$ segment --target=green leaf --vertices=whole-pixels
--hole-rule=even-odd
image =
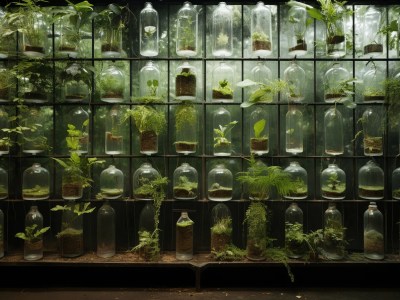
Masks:
[[[357,104],[351,100],[349,99],[345,99],[347,100],[342,101],[343,105],[348,108],[353,109],[357,106]]]
[[[89,119],[88,119],[84,121],[82,125],[83,127],[87,127],[89,124]]]
[[[249,79],[245,79],[245,80],[238,82],[237,85],[239,87],[243,87],[241,88],[257,85],[258,85],[260,84],[256,82]]]
[[[247,108],[255,104],[255,103],[247,101],[245,102],[244,102],[239,106],[242,108]]]
[[[306,10],[309,16],[317,20],[323,21],[321,20],[323,20],[323,16],[319,10],[315,8],[308,8],[310,7],[306,8]]]
[[[264,119],[262,119],[260,120],[255,123],[253,128],[254,130],[255,137],[258,138],[262,135],[261,134],[264,130],[266,124],[266,120]]]
[[[50,228],[51,227],[45,227],[41,229],[36,231],[34,234],[34,238],[36,238],[48,231]]]
[[[262,89],[258,89],[251,94],[248,101],[251,102],[255,102],[260,101],[260,98],[265,96],[267,94],[271,94],[272,92],[273,91],[269,88],[260,88]]]
[[[109,4],[109,7],[108,5],[109,10],[113,12],[113,13],[117,15],[121,15],[122,11],[120,7],[120,6],[113,4]]]
[[[56,158],[53,157],[53,161],[54,160],[60,164],[63,168],[68,168],[68,164],[63,161],[63,160]]]
[[[25,234],[26,233],[20,232],[18,233],[16,233],[15,237],[25,240],[29,240]]]
[[[54,206],[56,207],[51,208],[51,211],[60,211],[71,210],[71,208],[70,207],[66,205],[63,206],[59,205]]]

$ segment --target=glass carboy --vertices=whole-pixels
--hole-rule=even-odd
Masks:
[[[183,163],[178,167],[176,168],[173,174],[173,198],[180,200],[192,200],[197,198],[198,194],[198,174],[196,169],[187,163]]]
[[[107,200],[100,208],[97,213],[97,256],[104,258],[108,258],[114,256],[116,251],[116,233],[115,220],[116,216],[114,210]]]
[[[370,202],[368,209],[364,213],[363,219],[364,223],[364,256],[369,259],[374,260],[380,260],[384,259],[384,224],[383,215],[378,208],[375,202]]]
[[[272,51],[272,31],[271,12],[269,6],[265,6],[263,2],[259,1],[251,11],[251,38],[252,52],[254,56],[261,57],[265,57],[271,55]]]
[[[190,2],[186,1],[177,13],[176,26],[176,52],[178,56],[185,57],[191,57],[197,55],[198,40],[197,42],[198,28],[198,14],[195,8]]]
[[[153,200],[151,187],[150,182],[160,177],[160,175],[158,171],[152,167],[151,163],[144,163],[134,172],[133,179],[133,192],[135,199],[140,200]]]
[[[233,102],[233,95],[234,89],[233,91],[234,81],[234,69],[225,62],[221,61],[212,71],[212,83],[211,81],[212,89],[212,101],[217,102]]]
[[[384,172],[378,164],[371,160],[369,160],[366,164],[361,167],[358,172],[358,194],[360,198],[372,200],[378,200],[384,198]]]
[[[105,121],[105,153],[111,155],[118,155],[123,153],[123,148],[124,136],[123,132],[124,126],[120,123],[123,117],[123,113],[118,105],[114,105],[116,106],[111,107],[107,114],[107,117]]]
[[[148,98],[155,97],[160,97],[160,90],[161,82],[160,71],[157,64],[152,61],[148,61],[141,69],[139,75],[139,93],[141,98],[150,97]]]
[[[228,110],[223,107],[220,107],[214,111],[213,116],[213,142],[212,140],[213,148],[213,156],[230,156],[232,151],[231,131],[234,125],[231,119],[231,114]]]
[[[250,115],[250,152],[253,154],[260,155],[267,154],[269,151],[269,115],[267,110],[258,106]]]
[[[340,63],[334,63],[332,67],[325,72],[323,80],[324,88],[324,101],[328,103],[341,102],[347,100],[349,96],[345,91],[345,83],[352,78],[351,77],[349,71],[345,68],[340,65]]]
[[[43,200],[49,198],[50,188],[50,176],[48,170],[43,167],[38,163],[34,163],[31,167],[27,168],[23,173],[22,184],[22,196],[23,200]]]
[[[289,85],[288,91],[286,92],[286,96],[288,101],[299,102],[303,101],[305,97],[306,87],[306,74],[303,68],[298,65],[300,64],[293,62],[284,70],[284,79]]]
[[[303,116],[302,112],[298,109],[294,107],[289,107],[288,111],[285,118],[286,122],[285,134],[286,144],[286,152],[294,154],[298,154],[303,152]]]
[[[285,198],[290,199],[306,199],[308,195],[308,177],[306,169],[305,169],[296,161],[291,161],[288,167],[286,167],[283,171],[289,174],[294,185],[294,190],[292,191],[287,195],[285,195]]]
[[[233,51],[233,13],[231,8],[224,2],[219,2],[218,6],[214,10],[212,14],[211,27],[212,25],[211,41],[212,51],[212,55],[216,57],[228,57],[232,55]]]
[[[362,37],[363,45],[363,52],[366,57],[378,57],[383,55],[384,51],[384,36],[381,32],[382,25],[382,11],[374,6],[370,5],[365,13],[363,17]]]
[[[8,172],[4,169],[1,166],[0,168],[0,200],[7,199],[8,197],[8,183],[9,185],[8,178]]]
[[[288,37],[287,35],[288,45],[288,51],[289,55],[294,56],[304,56],[307,52],[307,45],[305,37],[306,32],[307,28],[307,12],[305,8],[297,6],[294,6],[289,9],[288,19],[289,23]]]
[[[378,109],[380,108],[374,107],[368,107],[364,112],[362,116],[363,137],[363,141],[364,155],[369,156],[379,156],[383,155],[383,128],[382,121],[383,117],[382,113]]]
[[[159,21],[158,12],[155,10],[150,2],[146,2],[143,8],[140,13],[140,29],[139,27],[140,33],[140,54],[143,56],[150,57],[157,56],[159,51]]]
[[[226,168],[224,164],[219,164],[209,171],[207,180],[208,182],[208,199],[214,201],[227,201],[232,199],[233,185],[233,176],[230,170]]]
[[[228,206],[223,203],[219,203],[214,206],[211,212],[211,251],[215,251],[217,252],[222,251],[232,244],[232,239],[232,231],[233,233],[231,212]]]
[[[125,80],[125,74],[113,63],[102,71],[100,75],[99,83],[100,95],[100,99],[105,102],[112,103],[117,103],[125,101],[124,100]]]
[[[43,256],[43,234],[39,234],[43,227],[43,216],[39,211],[37,206],[33,204],[28,212],[25,217],[25,235],[26,239],[24,239],[24,259],[29,261],[40,260]]]
[[[180,216],[176,223],[176,260],[189,260],[193,258],[193,243],[194,235],[193,237],[194,229],[194,223],[189,217],[187,212],[183,211]]]
[[[339,200],[345,198],[346,190],[346,175],[344,171],[338,167],[338,165],[332,163],[328,165],[328,167],[322,171],[320,176],[321,192],[321,196],[326,199]]]
[[[324,125],[325,153],[331,155],[340,155],[344,153],[344,137],[343,122],[343,118],[341,113],[336,106],[330,108],[325,112],[324,117]]]
[[[109,167],[103,170],[100,174],[100,192],[103,198],[108,199],[115,199],[119,198],[123,195],[124,187],[124,175],[122,171],[114,166],[115,165],[110,165]]]
[[[306,249],[306,245],[305,241],[303,237],[303,212],[297,203],[292,202],[285,212],[285,250],[289,258],[300,258],[304,256]]]
[[[323,242],[323,248],[324,254],[328,259],[333,260],[340,260],[344,258],[346,241],[345,240],[345,229],[343,226],[342,213],[336,208],[336,204],[334,202],[330,202],[328,208],[325,212],[324,217]]]
[[[189,62],[185,61],[179,66],[176,71],[175,82],[175,100],[189,100],[193,101],[196,100],[197,80],[197,71],[195,67],[189,64]]]

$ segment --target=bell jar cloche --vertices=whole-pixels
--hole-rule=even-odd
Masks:
[[[363,48],[363,52],[365,57],[379,57],[383,55],[384,51],[384,35],[385,34],[381,33],[383,15],[382,17],[382,10],[374,6],[370,5],[363,16],[362,36]],[[386,18],[386,15],[383,17]]]
[[[208,199],[214,201],[227,201],[232,199],[233,185],[233,176],[230,170],[226,168],[224,164],[219,164],[209,171],[207,179],[208,183]]]
[[[188,100],[192,101],[196,100],[197,84],[197,71],[195,67],[189,64],[189,62],[185,61],[179,66],[176,71],[175,82],[175,100]]]
[[[289,165],[284,170],[284,172],[288,173],[291,177],[291,178],[293,185],[293,190],[285,196],[285,198],[290,199],[306,199],[308,195],[308,175],[306,169],[305,169],[296,161],[291,161]]]
[[[152,61],[148,61],[140,70],[139,75],[139,89],[140,99],[144,102],[158,101],[161,100],[160,88],[161,84],[161,77],[160,70],[157,63]]]
[[[340,63],[334,63],[332,67],[328,69],[324,75],[323,81],[324,89],[324,101],[328,103],[341,102],[349,99],[349,95],[347,92],[349,88],[347,85],[347,83],[351,78],[349,71],[345,68],[340,65]]]
[[[92,79],[91,81],[92,74],[83,65],[76,63],[72,63],[72,64],[67,66],[67,67],[62,73],[62,83],[64,98],[66,102],[81,102],[89,99],[91,93]]]
[[[252,52],[254,56],[263,57],[268,56],[272,54],[272,27],[271,12],[269,6],[267,6],[260,0],[251,11],[251,38]]]
[[[1,166],[0,168],[0,200],[7,199],[8,197],[8,183],[9,185],[8,178],[8,172],[4,169]]]
[[[363,75],[363,102],[368,103],[383,103],[385,100],[385,93],[386,93],[384,84],[386,79],[386,75],[379,66],[374,66],[367,68]]]
[[[178,56],[183,57],[192,57],[197,55],[198,47],[198,14],[196,9],[189,1],[185,1],[183,5],[177,13],[176,26],[176,52]]]
[[[105,199],[115,199],[119,198],[123,195],[124,187],[124,175],[122,171],[114,166],[115,165],[111,165],[100,173],[100,189],[101,197]]]
[[[154,8],[150,2],[146,2],[143,8],[140,13],[140,18],[139,22],[140,26],[139,31],[140,29],[140,53],[142,56],[151,57],[157,56],[159,52],[159,19],[158,12]]]
[[[234,89],[233,91],[234,81],[234,69],[225,62],[221,61],[212,71],[212,102],[233,102],[233,95]]]
[[[187,163],[183,163],[178,167],[176,168],[173,174],[173,198],[180,200],[192,200],[197,198],[198,194],[198,174],[196,169]]]
[[[212,55],[216,57],[230,57],[233,53],[233,12],[231,8],[224,2],[219,2],[219,3],[212,13],[212,17],[211,24],[212,28],[211,39]]]
[[[363,219],[364,225],[364,256],[369,259],[374,260],[384,260],[384,224],[383,215],[378,208],[375,201],[370,203],[367,209],[364,213]]]
[[[306,36],[305,36],[307,28],[307,10],[303,7],[298,6],[294,6],[289,9],[288,18],[289,26],[287,35],[288,45],[288,51],[289,55],[294,56],[302,56],[307,54],[307,49]]]
[[[286,93],[287,101],[300,102],[305,99],[306,85],[306,74],[303,68],[296,62],[292,62],[284,71],[284,79],[289,86],[288,90]]]
[[[151,182],[156,179],[160,177],[160,173],[149,163],[144,163],[133,173],[133,194],[136,200],[153,200]]]
[[[258,106],[250,115],[250,153],[258,155],[263,155],[269,153],[269,114],[267,110]]]
[[[213,156],[230,156],[232,151],[232,147],[231,132],[237,123],[237,121],[231,121],[231,114],[228,110],[223,107],[220,107],[214,111],[213,116]]]
[[[23,200],[44,200],[49,198],[50,190],[50,176],[49,171],[38,163],[34,163],[31,167],[27,168],[23,173],[22,184],[22,196]]]
[[[113,63],[101,72],[99,79],[100,99],[105,102],[112,103],[119,103],[124,101],[124,94],[126,77],[124,73]]]
[[[228,206],[223,203],[219,203],[215,205],[211,211],[211,250],[216,252],[223,251],[232,243],[232,234],[233,230],[232,225],[232,219],[231,212]]]
[[[346,190],[346,175],[344,171],[339,168],[337,164],[332,163],[328,165],[328,167],[322,171],[320,176],[321,192],[321,196],[325,199],[340,200],[345,198]]]
[[[358,174],[358,194],[360,198],[371,200],[379,200],[384,198],[384,172],[380,166],[375,162],[373,160],[369,160],[359,169]]]

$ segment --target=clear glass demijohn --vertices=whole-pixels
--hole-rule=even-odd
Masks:
[[[230,57],[233,53],[233,12],[231,8],[224,2],[219,2],[218,6],[214,10],[212,14],[212,18],[211,23],[212,28],[211,39],[212,55],[216,57]]]
[[[1,130],[0,133],[0,156],[3,155],[8,154],[9,152],[10,141],[9,134]],[[9,115],[5,109],[4,108],[0,106],[0,128],[3,129],[9,129],[10,125],[9,119]]]
[[[400,167],[397,167],[392,173],[392,183],[391,181],[392,189],[392,198],[396,200],[400,200]]]
[[[155,169],[154,169],[150,163],[144,163],[134,172],[133,179],[133,194],[136,200],[153,200],[151,193],[152,193],[151,187],[150,185],[152,181],[160,177],[160,173]]]
[[[330,202],[327,210],[325,211],[324,216],[323,242],[323,247],[324,255],[327,259],[334,260],[340,260],[344,258],[345,252],[345,230],[343,227],[342,213],[336,208],[336,203]]]
[[[231,136],[232,126],[230,125],[232,121],[231,118],[231,114],[228,110],[223,107],[220,107],[213,112],[213,140],[211,141],[213,145],[213,156],[230,156],[232,151],[232,145]]]
[[[231,212],[228,206],[223,203],[219,203],[214,206],[211,212],[211,250],[217,252],[225,250],[232,242],[232,233],[233,233]]]
[[[212,79],[211,83],[212,87],[212,102],[233,102],[233,95],[234,89],[233,91],[234,81],[234,69],[225,62],[221,61],[212,71]]]
[[[293,258],[295,259],[303,257],[305,253],[306,249],[306,245],[304,240],[297,237],[303,235],[303,212],[297,203],[291,203],[289,207],[285,210],[285,250],[289,258]]]
[[[65,69],[63,74],[65,77],[63,80],[63,90],[65,101],[70,102],[80,102],[88,100],[89,96],[91,92],[91,73],[82,65],[77,63],[73,63]]]
[[[139,74],[139,91],[140,97],[144,98],[148,98],[150,99],[154,97],[160,97],[160,88],[161,82],[160,71],[157,64],[152,61],[148,61],[145,66],[142,67]]]
[[[43,258],[43,234],[41,234],[36,237],[33,236],[43,228],[43,217],[36,205],[32,205],[25,217],[25,234],[28,239],[24,240],[24,259],[30,261],[34,261]],[[30,232],[30,234],[26,233]]]
[[[298,154],[303,152],[303,116],[302,112],[298,109],[294,107],[289,107],[285,120],[286,120],[285,136],[286,142],[286,152],[294,154]]]
[[[288,17],[289,27],[287,39],[288,41],[288,51],[289,55],[294,56],[302,56],[307,54],[307,45],[305,36],[307,28],[307,12],[305,8],[298,6],[294,6],[289,9]]]
[[[50,176],[48,170],[40,165],[39,163],[34,163],[31,167],[27,168],[23,173],[22,184],[22,196],[23,200],[44,200],[49,198],[50,190]]]
[[[370,203],[367,209],[364,213],[363,219],[364,225],[364,234],[363,232],[364,240],[364,256],[369,259],[374,260],[384,260],[384,222],[383,215],[378,208],[375,201]]]
[[[370,106],[364,112],[362,116],[363,138],[364,155],[369,156],[383,156],[383,132],[382,119],[383,117],[380,111],[378,111],[379,108]]]
[[[343,118],[341,113],[336,106],[330,108],[325,112],[324,117],[324,125],[325,153],[331,155],[340,155],[344,153],[344,137],[343,122]]]
[[[296,161],[291,161],[289,165],[283,170],[291,176],[291,180],[293,183],[294,190],[289,193],[290,194],[285,195],[285,198],[290,199],[306,199],[308,195],[308,175],[306,169],[305,169]]]
[[[178,56],[185,57],[191,57],[197,55],[198,46],[198,42],[197,38],[198,32],[198,14],[195,7],[189,2],[187,0],[179,10],[177,14],[176,25],[176,52]]]
[[[364,23],[362,27],[363,28],[362,33],[363,51],[364,57],[379,57],[383,55],[384,51],[384,34],[381,33],[382,23],[382,11],[374,6],[369,6],[363,17],[363,21]]]
[[[111,107],[108,113],[107,112],[107,117],[105,121],[105,153],[111,155],[118,155],[123,153],[123,148],[124,136],[123,132],[124,128],[121,124],[121,121],[123,117],[123,113],[121,109],[118,105],[114,105],[116,106]]]
[[[196,169],[187,163],[183,163],[178,167],[176,168],[173,174],[173,198],[180,200],[192,200],[198,198],[198,174]]]
[[[340,200],[345,198],[346,190],[346,175],[344,171],[338,167],[338,165],[333,163],[328,165],[328,167],[322,171],[320,176],[321,192],[321,196],[325,199]]]
[[[8,197],[8,172],[4,169],[0,167],[0,200],[7,199]]]
[[[358,172],[358,194],[360,198],[371,200],[379,200],[384,198],[384,172],[380,166],[370,159],[366,164],[361,167]]]
[[[176,69],[175,84],[175,100],[189,100],[193,101],[196,100],[197,82],[197,71],[195,67],[189,64],[189,62],[185,61]]]
[[[295,62],[291,62],[289,66],[285,69],[284,74],[284,80],[289,84],[289,88],[287,92],[286,91],[286,96],[288,101],[299,102],[303,101],[305,97],[306,87],[306,74],[303,68],[299,66],[299,64]]]
[[[115,199],[119,198],[123,195],[124,187],[124,175],[122,171],[114,166],[115,165],[110,165],[109,167],[103,170],[100,174],[100,191],[102,198],[107,199]]]
[[[119,103],[124,101],[125,80],[126,82],[125,74],[113,63],[110,65],[100,73],[99,85],[100,93],[100,99],[105,102],[112,103]]]
[[[269,114],[267,110],[258,106],[250,115],[250,151],[252,154],[261,155],[269,153]]]
[[[329,69],[327,71],[324,75],[323,81],[324,87],[324,101],[328,103],[342,102],[348,99],[349,95],[345,91],[345,82],[351,79],[349,71],[343,67],[338,63],[334,63],[334,65]]]
[[[77,144],[77,148],[72,150],[79,154],[84,154],[88,153],[89,145],[89,115],[87,111],[82,108],[82,106],[79,106],[71,111],[70,116],[69,125],[72,125],[76,131],[76,135],[70,138]]]
[[[4,214],[2,210],[0,208],[0,258],[4,257],[5,248],[4,245],[5,230],[4,225]]]
[[[159,52],[159,21],[158,12],[155,10],[150,2],[146,2],[143,8],[140,13],[140,26],[139,31],[140,29],[140,53],[142,56],[151,57],[157,56]]]
[[[176,134],[175,148],[176,152],[185,155],[196,152],[198,141],[198,119],[199,119],[197,110],[195,106],[191,104],[181,104],[176,108],[175,115],[175,136]]]
[[[104,258],[108,258],[114,256],[116,252],[116,217],[115,212],[111,205],[110,205],[109,201],[105,201],[103,205],[99,209],[97,213],[97,256]]]
[[[328,57],[337,58],[342,57],[346,55],[346,42],[345,27],[345,23],[344,16],[340,16],[343,10],[339,5],[334,4],[335,10],[339,17],[336,17],[334,22],[331,22],[326,28],[326,53]]]
[[[371,67],[366,69],[365,73],[363,75],[363,101],[367,103],[383,103],[385,100],[385,89],[384,82],[385,84],[386,74],[382,70],[382,69],[376,66]]]
[[[186,211],[182,211],[180,216],[176,223],[176,260],[189,260],[193,258],[194,224],[195,223],[191,220]]]
[[[227,201],[232,199],[233,185],[233,176],[230,170],[226,168],[224,164],[219,164],[209,171],[207,179],[208,185],[208,199],[214,201]]]
[[[251,38],[252,52],[254,56],[261,57],[265,57],[271,55],[272,51],[272,29],[271,12],[269,6],[265,6],[263,2],[259,1],[251,11]]]

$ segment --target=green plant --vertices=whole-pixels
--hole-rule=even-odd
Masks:
[[[390,50],[397,49],[398,49],[398,44],[399,40],[398,31],[399,25],[397,19],[393,20],[385,26],[383,21],[381,27],[378,33],[388,37],[388,42],[389,48]],[[400,7],[398,6],[394,6],[392,12],[393,16],[395,17],[399,15],[400,13]]]
[[[226,137],[227,135],[234,127],[238,122],[239,121],[232,121],[224,126],[220,125],[219,124],[219,128],[214,128],[214,143],[215,141],[214,147],[218,147],[223,145],[227,145],[231,144],[231,141]]]
[[[325,99],[329,100],[329,98],[339,98],[339,100],[335,100],[335,104],[337,102],[341,103],[348,108],[352,109],[356,107],[356,103],[352,101],[352,95],[354,95],[355,94],[353,90],[354,88],[354,84],[358,84],[362,82],[356,78],[352,78],[347,80],[341,81],[338,84],[334,86],[329,86],[326,82],[324,85],[325,95]]]
[[[392,129],[398,126],[400,121],[400,76],[392,78],[387,78],[384,83],[385,91],[386,91],[386,95],[385,99],[388,104],[387,115],[389,125]]]
[[[178,196],[191,197],[196,197],[197,195],[198,183],[189,181],[189,179],[185,176],[180,176],[177,184],[173,186],[174,194],[174,195]]]
[[[229,82],[225,79],[218,82],[219,86],[214,88],[213,89],[213,96],[216,93],[226,97],[226,96],[233,97],[233,90],[231,87]],[[215,97],[213,98],[218,98],[216,97]]]
[[[159,135],[165,130],[166,126],[166,118],[164,112],[158,110],[151,106],[147,106],[141,105],[132,110],[129,109],[127,110],[123,119],[123,122],[127,121],[131,117],[132,117],[139,132],[142,133],[148,131],[152,131]]]
[[[39,238],[46,232],[50,229],[50,227],[46,227],[39,229],[37,224],[33,224],[32,226],[26,226],[24,232],[22,232],[16,233],[15,237],[19,238],[26,241],[30,242],[34,241]]]
[[[179,50],[195,50],[194,47],[195,38],[196,38],[195,34],[192,29],[192,25],[194,21],[191,16],[187,16],[179,19],[179,24],[181,31],[179,37],[180,38],[177,42],[179,46]]]
[[[345,238],[345,234],[346,228],[341,225],[340,223],[335,220],[332,219],[328,219],[325,225],[325,227],[323,231],[323,243],[324,249],[335,249],[335,252],[340,253],[344,255],[346,251],[345,247],[349,244]],[[327,259],[327,255],[323,255],[326,257]]]
[[[266,120],[264,119],[262,119],[258,121],[253,125],[254,137],[254,138],[259,139],[265,138],[266,136],[262,134],[264,130],[266,125]]]
[[[157,103],[161,103],[164,102],[164,96],[159,96],[158,97],[157,92],[159,88],[159,84],[158,80],[154,79],[152,80],[148,80],[146,84],[147,84],[147,89],[148,91],[147,95],[140,97],[133,97],[132,100],[133,100],[147,104]]]
[[[228,244],[227,247],[219,251],[213,250],[211,250],[211,253],[216,261],[238,261],[243,260],[243,259],[246,255],[246,250],[244,250],[232,244]]]
[[[318,260],[319,256],[323,251],[324,238],[323,231],[322,229],[317,229],[319,230],[312,231],[307,234],[303,235],[305,236],[305,241],[308,247],[309,251],[309,258],[312,260]]]
[[[222,47],[223,46],[227,45],[229,41],[229,39],[228,35],[222,32],[220,32],[217,38],[217,44]]]
[[[185,129],[188,126],[195,126],[197,123],[198,118],[197,117],[197,112],[194,105],[191,103],[182,103],[182,104],[178,106],[175,115],[175,127],[177,131],[181,131]]]
[[[271,40],[269,38],[265,33],[256,31],[252,33],[252,39],[253,41],[268,42]]]
[[[232,233],[232,219],[229,217],[219,218],[218,220],[211,228],[211,233],[214,234],[222,234],[229,235],[229,237]]]

